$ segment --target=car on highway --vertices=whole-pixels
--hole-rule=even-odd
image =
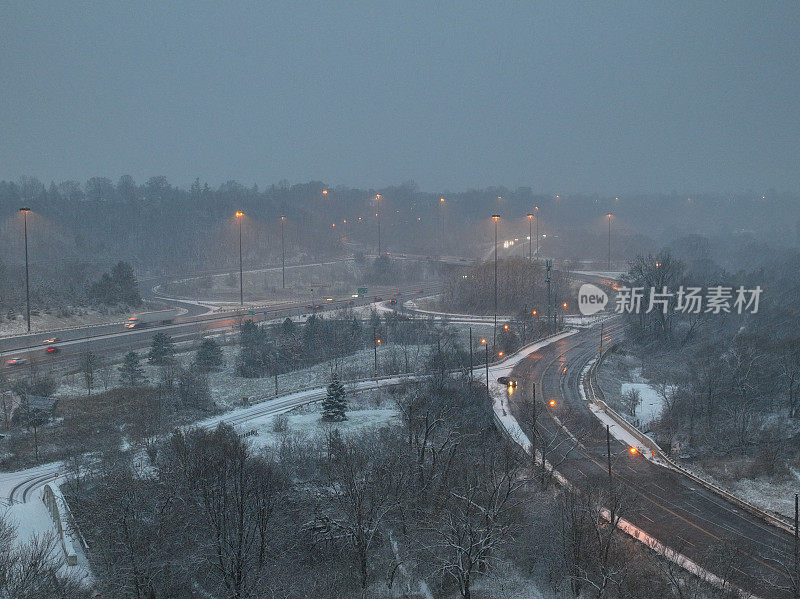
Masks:
[[[497,382],[508,387],[513,388],[517,387],[517,380],[505,376],[497,378]]]
[[[45,352],[49,354],[54,354],[59,352],[60,350],[61,349],[55,346],[51,345],[47,347],[46,346]]]
[[[383,301],[383,298],[380,296],[375,296],[374,299],[375,302],[378,302]]]
[[[26,359],[22,358],[13,358],[5,361],[5,366],[8,367],[12,367],[24,365],[27,361]]]
[[[61,339],[58,337],[53,337],[46,339],[42,342],[45,344],[52,344],[57,342]]]
[[[390,305],[395,305],[397,304],[397,300],[396,299],[392,299],[389,301]]]

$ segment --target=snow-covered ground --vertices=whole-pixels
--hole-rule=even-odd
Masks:
[[[754,478],[741,475],[741,464],[738,460],[731,463],[720,463],[703,465],[699,463],[679,460],[681,467],[729,492],[739,498],[767,512],[778,514],[790,519],[794,517],[794,497],[796,493],[800,493],[800,474],[797,470],[791,469],[788,476],[779,478],[768,476]]]
[[[1,516],[17,530],[16,542],[20,544],[28,542],[35,537],[42,538],[56,535],[55,528],[51,515],[42,498],[45,484],[59,485],[62,479],[56,475],[59,469],[59,464],[49,463],[23,470],[0,475],[0,500],[6,506]],[[80,540],[72,533],[68,532],[78,556],[78,564],[74,566],[62,566],[63,572],[90,583],[91,576],[86,557],[82,550]],[[54,550],[63,556],[61,543],[57,541]],[[24,503],[21,498],[26,494]]]
[[[635,417],[641,424],[641,428],[646,431],[650,422],[656,419],[660,416],[663,409],[663,397],[650,384],[644,383],[622,383],[620,389],[620,395],[623,396],[632,390],[638,391],[640,396],[641,402],[635,411]]]
[[[347,420],[340,422],[326,422],[321,419],[321,402],[316,402],[293,410],[284,414],[286,421],[286,428],[283,432],[274,430],[276,415],[263,416],[250,421],[241,427],[249,431],[258,431],[255,435],[248,437],[255,447],[269,447],[278,445],[285,435],[294,435],[310,440],[323,434],[330,428],[338,429],[343,435],[391,425],[398,422],[399,414],[396,408],[388,405],[384,407],[365,407],[361,401],[350,398],[351,408],[347,413]]]

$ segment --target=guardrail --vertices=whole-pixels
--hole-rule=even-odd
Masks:
[[[65,500],[58,487],[48,483],[44,487],[42,499],[48,509],[53,520],[66,561],[67,565],[72,566],[77,565],[77,554],[71,540],[67,534],[68,526],[68,522],[66,513],[67,509]]]
[[[789,522],[775,515],[771,514],[731,493],[711,482],[706,480],[675,462],[657,443],[623,418],[604,401],[605,397],[596,380],[596,370],[601,365],[604,353],[590,368],[580,382],[583,386],[591,402],[599,406],[606,414],[648,448],[671,469],[685,476],[697,484],[714,493],[747,512],[769,524],[787,532],[794,534],[794,526]],[[598,398],[598,390],[603,399]]]

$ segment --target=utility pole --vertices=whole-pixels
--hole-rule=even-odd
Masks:
[[[551,323],[551,276],[552,260],[548,259],[546,262],[546,273],[547,295],[547,325],[549,330]]]
[[[535,206],[534,209],[536,217],[535,219],[536,221],[536,239],[537,259],[538,259],[540,247],[539,245],[540,241],[539,230],[539,223],[538,210],[539,210],[538,206]]]
[[[536,394],[536,384],[533,380],[532,395],[532,428],[531,451],[535,463],[536,456],[537,434],[536,425],[537,427],[537,417]],[[542,458],[542,466],[544,469],[544,452]]]
[[[798,579],[798,539],[799,541],[798,533],[799,515],[800,515],[798,503],[798,495],[796,492],[795,497],[795,507],[794,530],[794,578],[793,585],[795,598],[800,597],[800,579]]]
[[[607,269],[610,273],[611,269],[611,225],[612,213],[607,214],[608,226],[608,244],[607,265]]]
[[[605,323],[601,322],[600,337],[599,351],[599,355],[602,356],[604,337],[604,324]]]
[[[473,344],[472,329],[470,325],[469,330],[469,337],[470,359],[469,364],[470,368],[469,387],[471,390],[472,386],[474,373],[473,370]]]
[[[489,354],[488,343],[485,338],[480,340],[485,348],[485,373],[487,393],[487,396],[490,400],[489,383]]]
[[[27,223],[27,215],[30,210],[27,206],[19,209],[23,213],[24,223],[24,234],[25,256],[25,272],[26,294],[26,312],[27,332],[31,332],[31,318],[29,284],[29,267],[28,246]]]
[[[608,466],[609,488],[610,513],[611,518],[610,519],[612,527],[614,526],[614,513],[615,503],[613,495],[613,482],[611,458],[610,437],[610,428],[608,424],[606,427],[607,461]]]

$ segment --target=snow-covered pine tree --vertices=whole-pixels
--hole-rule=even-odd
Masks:
[[[331,382],[328,386],[326,396],[323,400],[322,405],[322,419],[328,421],[341,421],[346,420],[347,400],[344,386],[339,379],[337,373],[333,373]]]

